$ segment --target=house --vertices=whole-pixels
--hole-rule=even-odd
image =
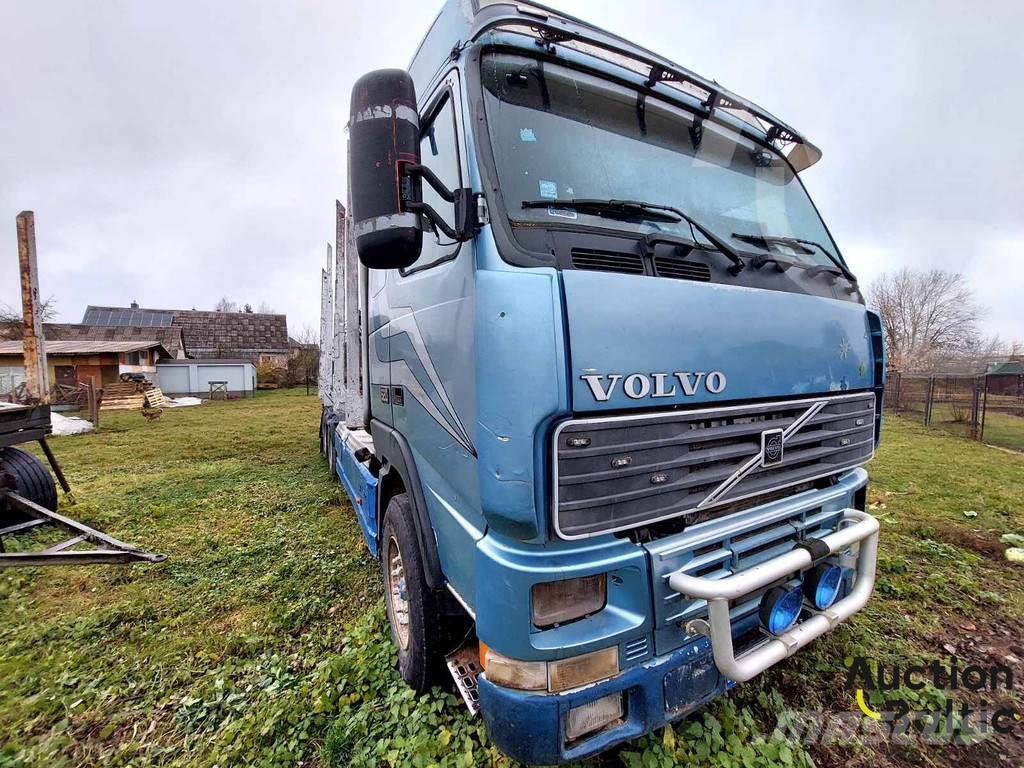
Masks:
[[[122,373],[141,373],[151,380],[156,378],[156,363],[163,359],[171,359],[171,354],[160,342],[150,339],[112,341],[83,339],[77,340],[47,340],[45,346],[50,383],[73,386],[80,382],[90,382],[97,387],[116,382]],[[0,393],[10,392],[24,380],[23,341],[0,341]]]
[[[58,341],[129,341],[152,340],[161,344],[173,359],[181,359],[189,357],[181,329],[177,327],[106,326],[57,323],[44,323],[44,335],[47,340]]]
[[[82,326],[139,329],[144,335],[153,330],[167,328],[180,330],[184,357],[200,359],[228,358],[249,360],[255,364],[268,364],[278,367],[286,367],[290,353],[286,315],[245,312],[230,312],[141,308],[134,302],[128,307],[88,306],[82,321]]]
[[[987,370],[988,375],[1003,376],[1019,376],[1024,375],[1024,359],[1020,359],[1015,357],[1011,357],[1002,361],[990,363]]]

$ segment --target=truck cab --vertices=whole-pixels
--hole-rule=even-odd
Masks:
[[[470,707],[479,710],[497,747],[521,762],[550,764],[583,758],[684,716],[806,646],[863,607],[873,589],[878,525],[865,511],[867,471],[879,438],[884,365],[880,325],[799,177],[822,153],[802,135],[761,108],[638,45],[540,5],[448,0],[407,69],[370,72],[354,86],[349,134],[349,201],[340,226],[336,266],[324,272],[324,304],[321,445],[352,501],[371,552],[381,559],[389,618],[404,680],[421,691],[438,681],[445,656]]]

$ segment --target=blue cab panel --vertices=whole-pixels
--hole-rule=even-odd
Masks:
[[[358,462],[336,431],[333,437],[336,449],[336,468],[338,476],[354,508],[368,547],[374,557],[378,556],[378,529],[376,513],[377,507],[377,493],[378,481],[362,463]]]

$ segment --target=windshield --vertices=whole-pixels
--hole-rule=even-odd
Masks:
[[[523,208],[523,201],[583,199],[641,200],[682,209],[719,237],[749,251],[771,250],[792,261],[826,265],[832,262],[820,250],[778,240],[810,240],[837,256],[837,250],[798,178],[782,157],[719,125],[694,120],[692,113],[652,97],[638,101],[638,92],[577,70],[523,56],[496,53],[485,56],[483,66],[484,102],[497,171],[509,217],[514,223],[604,226],[641,233],[661,231],[703,242],[707,240],[686,223],[633,217],[612,221],[596,212],[557,206]]]

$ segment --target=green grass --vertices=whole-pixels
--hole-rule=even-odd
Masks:
[[[99,434],[52,440],[79,499],[71,514],[123,539],[170,556],[162,565],[0,571],[0,766],[431,765],[445,766],[510,765],[487,741],[479,720],[469,720],[455,696],[442,690],[418,700],[399,682],[384,619],[376,566],[366,553],[358,527],[317,452],[318,402],[299,390],[262,394],[256,399],[167,411],[154,424],[133,413],[106,414]],[[770,737],[780,709],[789,707],[848,711],[855,705],[843,689],[844,657],[861,654],[884,659],[945,658],[950,644],[966,656],[991,661],[1024,635],[1024,569],[1004,561],[998,535],[1024,531],[1024,458],[890,418],[872,472],[871,510],[883,523],[877,596],[854,620],[754,682],[740,686],[705,712],[603,756],[596,765],[632,768],[689,764],[703,766],[837,765],[990,765],[1006,743],[951,749],[848,746],[806,750]]]
[[[994,401],[986,408],[983,441],[988,444],[1024,453],[1024,417],[1012,413],[999,411]],[[930,426],[961,437],[970,437],[970,404],[954,407],[948,403],[937,402],[933,406]]]
[[[1000,412],[990,407],[986,413],[985,418],[983,439],[987,443],[1024,453],[1024,416]]]

